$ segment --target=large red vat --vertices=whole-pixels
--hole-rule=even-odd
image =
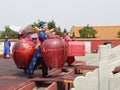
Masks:
[[[13,45],[12,53],[13,51],[13,58],[15,63],[18,68],[25,69],[29,66],[31,60],[34,54],[35,48],[35,46],[33,42],[25,39],[22,39],[18,41]]]
[[[64,65],[67,55],[67,45],[65,41],[58,36],[57,35],[53,35],[55,36],[52,36],[47,39],[42,43],[41,47],[42,53],[45,63],[47,66],[47,67],[52,68],[62,67]]]
[[[67,42],[68,48],[68,56],[84,56],[85,54],[85,46],[84,42],[78,41],[69,41]]]

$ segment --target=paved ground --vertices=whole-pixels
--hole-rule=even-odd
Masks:
[[[25,75],[24,70],[20,69],[17,68],[12,58],[8,59],[4,59],[2,55],[0,57],[0,90],[17,90],[17,88],[21,87],[27,84],[32,80],[30,79],[28,79],[26,73]],[[35,70],[35,76],[37,77],[41,76],[41,70],[39,69],[37,70]]]
[[[26,73],[25,75],[24,70],[17,68],[15,64],[13,59],[12,58],[8,59],[4,59],[2,54],[1,56],[0,54],[0,90],[14,90],[12,89],[21,85],[19,84],[25,84],[25,83],[30,81],[30,79],[28,79]],[[91,58],[95,57],[93,56],[88,55],[83,57],[79,58],[81,57],[76,57],[76,59],[77,61],[82,60],[84,61],[85,60],[86,62],[88,57],[90,60],[90,56]],[[41,70],[35,70],[35,73],[36,77],[41,75]]]
[[[25,75],[24,70],[20,69],[17,68],[12,58],[8,59],[4,59],[2,55],[0,55],[0,90],[18,90],[14,88],[16,88],[22,86],[23,86],[31,81],[30,80],[29,78],[28,80],[26,73]],[[80,60],[88,62],[90,59],[92,62],[96,61],[97,57],[97,55],[95,54],[90,55],[92,54],[90,54],[85,55],[87,56],[80,57],[76,57],[77,62],[78,61]],[[40,76],[41,74],[41,70],[39,69],[40,70],[35,70],[35,73],[36,77]],[[120,72],[120,66],[117,70],[116,68],[117,72]]]
[[[86,53],[86,55],[84,56],[76,56],[75,59],[77,61],[85,61],[86,63],[86,65],[97,66],[98,66],[98,57],[99,59],[98,53]]]
[[[3,56],[3,46],[4,48],[3,42],[0,42],[0,90],[14,90],[12,89],[18,86],[18,85],[22,83],[27,81],[29,79],[27,79],[25,74],[24,74],[23,70],[17,68],[12,58],[8,59],[4,59]],[[11,48],[12,50],[12,45]]]
[[[12,90],[12,86],[15,86],[20,83],[26,80],[25,74],[24,74],[22,70],[17,69],[17,68],[14,63],[12,58],[8,59],[0,58],[0,90],[7,90],[11,88],[11,90]],[[22,78],[19,78],[20,77]]]
[[[27,84],[25,83],[30,82],[30,79],[28,79],[26,73],[25,75],[24,70],[17,68],[17,66],[15,64],[13,59],[12,58],[8,59],[4,59],[2,54],[1,56],[0,54],[0,90],[17,90],[14,88],[17,88],[21,86]],[[35,70],[35,74],[37,78],[38,77],[41,75],[41,70],[39,69],[40,70]]]
[[[24,70],[20,69],[17,68],[12,58],[8,59],[4,59],[2,53],[3,55],[3,43],[0,43],[0,90],[16,90],[14,89],[25,84],[28,82],[30,82],[30,79],[27,78],[27,76],[24,72]],[[80,57],[76,57],[74,58],[78,61],[81,60],[79,61],[84,61],[87,63],[85,64],[92,65],[96,65],[98,64],[97,60],[97,56],[99,55],[95,54],[91,54],[89,53],[84,56]],[[35,70],[35,74],[36,76],[40,76],[41,74],[41,70]]]
[[[4,59],[3,57],[0,57],[0,90],[16,90],[12,88],[16,88],[23,85],[24,84],[30,81],[31,80],[27,78],[27,76],[22,69],[18,69],[15,64],[12,58],[8,59]],[[40,70],[36,70],[35,73],[36,76],[38,76],[42,73],[41,72]]]

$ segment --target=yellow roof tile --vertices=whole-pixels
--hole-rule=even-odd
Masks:
[[[104,39],[102,38],[107,39],[118,38],[118,35],[117,34],[120,30],[120,26],[92,26],[94,30],[98,31],[97,32],[96,36],[95,34],[96,38],[99,38]],[[83,28],[84,27],[73,26],[72,28],[72,32],[74,32],[75,36],[76,37],[80,37],[79,30]],[[90,27],[91,27],[91,26],[90,25]]]

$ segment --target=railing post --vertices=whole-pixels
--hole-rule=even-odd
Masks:
[[[108,65],[108,53],[111,48],[111,45],[107,44],[109,45],[100,45],[99,48],[99,65],[98,78],[98,90],[109,90],[108,85],[109,72]]]

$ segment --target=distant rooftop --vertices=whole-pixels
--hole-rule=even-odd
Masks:
[[[95,29],[97,32],[96,36],[95,34],[96,38],[97,40],[98,38],[101,39],[111,39],[118,38],[118,35],[117,34],[120,30],[120,26],[89,26],[94,28],[92,29]],[[75,34],[75,37],[80,37],[80,35],[79,30],[83,28],[83,26],[73,26],[72,28],[72,32],[76,33]]]

